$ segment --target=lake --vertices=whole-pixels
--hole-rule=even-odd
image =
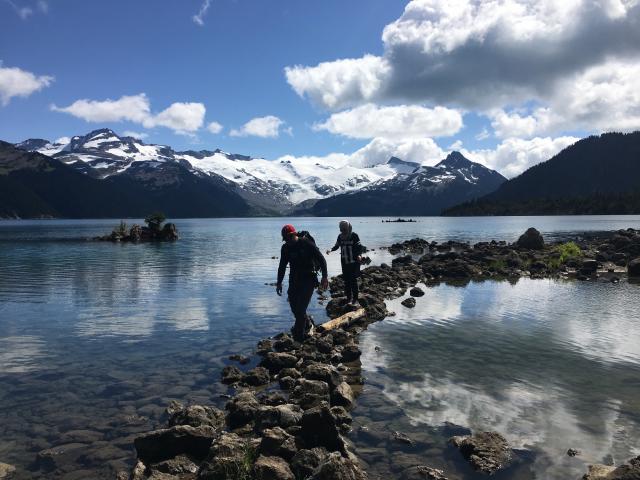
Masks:
[[[165,406],[172,400],[224,405],[227,389],[217,380],[231,353],[249,354],[258,340],[291,327],[289,305],[267,284],[275,281],[280,245],[280,227],[286,222],[311,231],[322,251],[334,245],[338,218],[176,220],[181,239],[171,244],[112,244],[85,240],[109,232],[117,220],[0,221],[0,461],[17,466],[19,478],[113,478],[115,470],[129,467],[134,459],[133,437],[162,423]],[[355,427],[351,437],[372,478],[395,476],[406,465],[421,463],[445,469],[450,478],[471,479],[477,477],[447,445],[446,438],[465,429],[500,431],[521,453],[521,461],[501,478],[579,478],[589,462],[622,462],[640,453],[640,285],[522,279],[515,283],[488,281],[463,286],[443,285],[426,288],[415,309],[407,310],[395,299],[387,307],[398,314],[372,326],[361,337],[364,388],[353,414]],[[392,259],[389,253],[378,248],[417,236],[438,241],[453,239],[475,242],[491,239],[513,241],[528,227],[536,226],[549,241],[582,232],[640,227],[640,216],[592,216],[578,217],[418,218],[416,223],[382,223],[380,218],[353,218],[354,229],[372,251],[374,264]],[[370,432],[399,430],[417,441],[417,447],[400,446]],[[325,318],[324,308],[313,299],[310,311],[319,322]],[[339,255],[328,256],[330,275],[339,274]],[[567,448],[576,448],[583,453],[573,459],[566,455]],[[54,447],[54,452],[38,456],[38,452]]]

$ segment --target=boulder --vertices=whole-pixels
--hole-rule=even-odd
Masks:
[[[300,479],[310,478],[314,471],[327,457],[329,453],[325,448],[317,447],[316,448],[299,450],[294,456],[290,462],[291,468],[296,477]]]
[[[634,277],[640,277],[640,258],[635,258],[628,263],[628,275]]]
[[[261,363],[261,365],[269,370],[272,374],[276,374],[281,370],[285,368],[291,368],[295,367],[298,361],[297,357],[291,354],[282,352],[268,352],[265,356]]]
[[[510,463],[513,457],[512,450],[503,436],[496,432],[481,432],[474,435],[453,437],[449,440],[454,446],[458,448],[464,457],[475,469],[487,474],[492,474],[505,467]]]
[[[247,459],[254,450],[255,446],[251,440],[244,439],[233,433],[223,433],[212,445],[209,454],[206,459],[201,465],[198,480],[226,480],[232,478],[250,478],[251,474],[251,466]]]
[[[134,440],[134,444],[137,452],[137,457],[145,463],[157,462],[169,459],[177,456],[183,454],[192,456],[196,458],[205,458],[210,448],[213,441],[218,435],[218,431],[210,426],[204,426],[194,427],[187,425],[178,425],[170,428],[157,430],[141,435]]]
[[[518,247],[523,249],[538,250],[542,250],[544,247],[544,240],[540,232],[536,228],[530,227],[524,234],[520,236],[516,243]]]
[[[344,346],[341,353],[341,357],[343,362],[351,362],[357,360],[361,355],[361,351],[356,344],[349,344]]]
[[[352,409],[354,402],[354,397],[353,392],[351,388],[348,383],[342,381],[331,393],[331,406],[342,406],[348,409]]]
[[[285,405],[269,406],[264,406],[259,409],[256,416],[256,431],[262,431],[276,427],[280,427],[285,429],[299,424],[303,415],[302,410],[298,405],[292,404],[283,404]]]
[[[580,268],[580,272],[584,274],[592,274],[596,272],[598,268],[598,261],[594,259],[590,259],[588,258],[582,260]]]
[[[419,287],[414,287],[410,289],[410,292],[409,292],[412,297],[420,297],[424,295],[426,293]]]
[[[253,469],[256,480],[296,480],[287,462],[282,458],[275,456],[265,456],[261,455],[255,463]]]
[[[158,463],[151,465],[150,469],[153,473],[157,472],[170,475],[176,475],[193,474],[197,473],[198,469],[197,459],[194,459],[186,455],[179,455],[174,458]]]
[[[170,416],[168,423],[170,427],[178,425],[188,425],[193,427],[206,426],[210,426],[217,430],[221,430],[224,426],[225,422],[225,416],[224,412],[214,407],[197,405],[194,405],[185,407],[181,406],[177,408],[167,409]]]
[[[336,452],[332,452],[321,463],[312,475],[311,480],[366,480],[366,476],[359,466],[352,460],[348,458],[345,458]]]
[[[340,450],[343,445],[340,436],[338,427],[327,402],[322,402],[321,404],[304,412],[301,424],[301,435],[307,447],[324,447],[331,451]]]
[[[262,367],[256,367],[253,369],[248,371],[242,380],[247,384],[253,386],[259,386],[266,385],[270,383],[270,377],[269,372],[266,368]]]
[[[244,375],[242,371],[237,367],[232,365],[228,365],[223,368],[221,374],[221,383],[229,385],[241,381]]]
[[[229,428],[233,429],[241,427],[255,420],[257,412],[261,406],[253,393],[249,392],[240,392],[226,404],[225,408],[228,412],[227,417],[227,421]]]
[[[262,455],[277,455],[290,461],[297,451],[295,442],[295,438],[280,427],[275,427],[271,429],[267,429],[262,432],[262,439],[260,445],[259,450]]]
[[[409,297],[407,298],[400,303],[407,308],[414,308],[416,305],[416,301],[414,297]]]

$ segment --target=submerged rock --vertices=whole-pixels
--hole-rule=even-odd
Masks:
[[[488,474],[492,474],[505,467],[510,463],[513,457],[513,452],[505,438],[497,432],[481,432],[473,435],[452,437],[450,441],[454,446],[458,448],[463,455],[475,469]]]
[[[400,480],[447,480],[447,477],[444,476],[444,472],[441,470],[422,465],[419,465],[408,468],[402,472]]]
[[[15,467],[9,464],[4,463],[0,462],[0,480],[6,480],[10,479],[13,474],[15,473],[16,469]]]

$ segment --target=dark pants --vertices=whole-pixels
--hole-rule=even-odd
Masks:
[[[342,265],[343,276],[345,288],[345,295],[348,300],[353,300],[357,301],[359,292],[358,285],[358,277],[360,273],[360,267],[359,263],[352,263],[346,264],[346,263]]]
[[[295,323],[293,329],[293,336],[298,340],[302,339],[311,326],[310,321],[306,315],[306,311],[314,291],[317,285],[317,278],[311,276],[295,279],[290,279],[289,283],[288,296],[291,310],[295,318]]]

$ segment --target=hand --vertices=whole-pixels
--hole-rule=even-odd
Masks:
[[[328,288],[329,284],[327,277],[322,277],[321,282],[321,287],[324,291],[325,290]]]
[[[282,294],[282,284],[277,284],[276,289],[276,291],[277,295],[281,296]]]
[[[357,256],[356,260],[360,263],[362,262],[362,256]]]
[[[326,255],[329,255],[331,252],[331,250],[326,250]]]

